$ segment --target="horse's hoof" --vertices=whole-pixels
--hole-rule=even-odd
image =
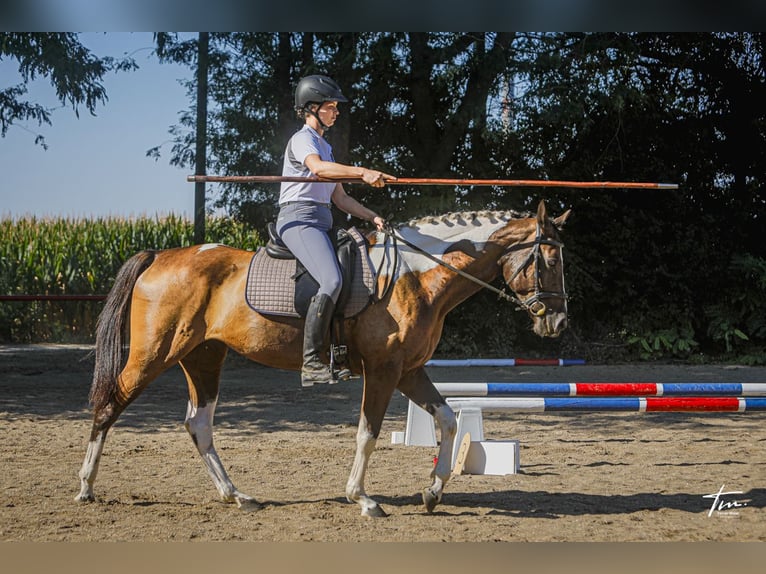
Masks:
[[[378,505],[376,505],[371,507],[362,509],[362,515],[365,516],[375,518],[381,518],[388,517],[388,514]]]
[[[79,494],[74,497],[74,501],[79,502],[94,502],[95,498],[93,494],[87,493],[85,494],[81,493],[77,493]]]
[[[426,488],[423,492],[423,502],[428,513],[432,513],[435,508],[439,503],[442,497],[433,493],[430,488]]]
[[[238,508],[244,512],[254,512],[262,509],[262,505],[254,499],[250,498],[237,498],[236,501]]]

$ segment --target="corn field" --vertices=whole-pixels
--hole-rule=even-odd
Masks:
[[[107,294],[120,266],[135,253],[144,249],[162,249],[193,245],[193,224],[177,215],[161,218],[100,218],[96,219],[44,218],[0,219],[0,294],[63,295]],[[0,343],[59,342],[92,342],[97,318],[103,303],[98,301],[0,301]],[[246,249],[254,249],[262,243],[257,233],[242,224],[226,218],[208,218],[206,222],[205,242],[225,244]]]

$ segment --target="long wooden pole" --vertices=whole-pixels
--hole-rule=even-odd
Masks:
[[[595,181],[591,182],[548,180],[529,180],[483,179],[443,178],[439,179],[429,178],[396,178],[385,181],[387,185],[437,185],[460,186],[502,186],[525,187],[559,187],[582,188],[615,188],[638,189],[678,189],[678,184],[664,183],[629,182],[607,182]],[[331,179],[315,177],[267,176],[226,176],[204,175],[189,175],[186,181],[197,183],[262,183],[307,182],[364,183],[360,178],[340,179]]]

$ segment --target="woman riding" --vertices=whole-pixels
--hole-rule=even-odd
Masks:
[[[332,227],[331,202],[348,214],[374,223],[380,231],[384,228],[386,220],[347,195],[341,183],[308,181],[281,183],[276,230],[283,241],[319,285],[318,292],[311,300],[305,321],[301,378],[302,386],[308,387],[316,383],[337,383],[330,366],[322,361],[319,356],[325,346],[330,324],[342,285],[342,278],[335,252],[328,233]],[[286,148],[282,175],[305,177],[315,176],[332,179],[357,178],[374,187],[383,187],[386,181],[396,178],[380,171],[341,164],[334,161],[331,147],[324,137],[325,132],[334,124],[339,114],[338,103],[348,102],[337,83],[326,75],[311,75],[300,80],[295,91],[295,109],[305,124],[289,141]]]

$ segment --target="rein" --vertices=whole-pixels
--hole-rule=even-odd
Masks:
[[[392,239],[394,251],[398,257],[397,240],[401,242],[432,261],[494,293],[500,298],[516,304],[519,309],[530,311],[533,304],[538,303],[543,307],[534,314],[541,316],[545,314],[547,308],[540,299],[548,297],[561,297],[566,300],[566,292],[545,292],[539,290],[540,278],[538,261],[541,256],[540,245],[545,244],[563,247],[563,243],[547,238],[543,238],[540,226],[538,223],[535,240],[510,246],[506,248],[499,259],[503,259],[512,252],[528,248],[532,249],[529,256],[506,283],[509,283],[533,261],[535,268],[535,292],[533,296],[524,301],[519,298],[495,287],[484,281],[440,259],[396,233],[393,227],[388,225],[383,229],[383,233]],[[386,285],[381,299],[387,294],[392,285],[393,281]]]

